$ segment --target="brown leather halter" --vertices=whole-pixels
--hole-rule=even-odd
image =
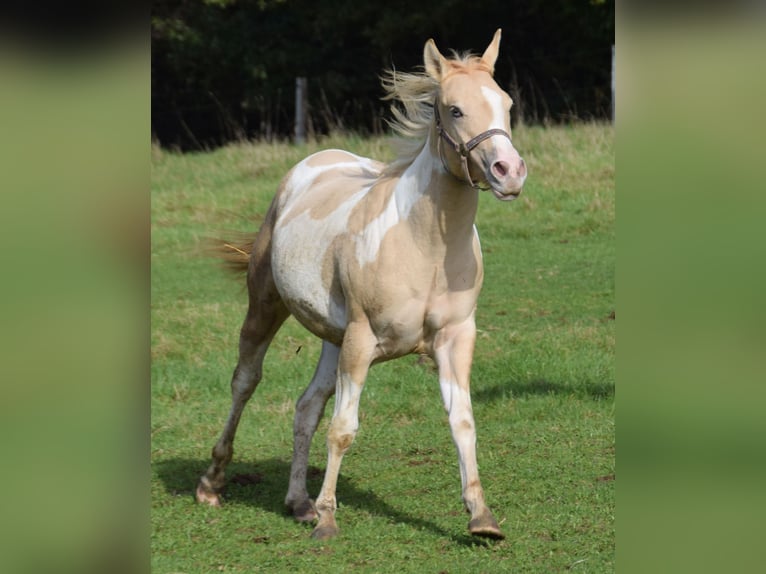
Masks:
[[[501,135],[507,137],[511,142],[511,136],[504,130],[497,128],[493,128],[486,131],[482,132],[465,143],[459,142],[452,138],[442,126],[439,111],[438,102],[434,102],[434,110],[435,126],[440,137],[445,140],[460,157],[464,174],[468,183],[475,189],[480,189],[479,184],[475,184],[470,175],[468,165],[468,158],[471,151],[483,141],[495,135]],[[438,140],[437,145],[441,161],[448,173],[452,173],[445,162],[440,144],[441,140]]]

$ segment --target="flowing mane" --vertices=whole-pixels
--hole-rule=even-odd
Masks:
[[[380,79],[386,93],[382,99],[393,101],[390,107],[392,118],[386,121],[398,138],[395,145],[398,153],[397,157],[383,172],[384,176],[399,175],[404,168],[411,163],[420,152],[427,139],[433,117],[433,105],[441,83],[424,71],[411,73],[389,69],[384,71]],[[471,53],[460,54],[452,52],[453,59],[446,60],[450,67],[449,74],[458,73],[466,73],[478,70],[492,72],[479,57]]]

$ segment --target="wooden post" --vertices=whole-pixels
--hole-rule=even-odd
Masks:
[[[294,140],[296,144],[303,144],[306,140],[306,114],[307,92],[307,79],[304,77],[296,77],[295,100],[295,127]]]
[[[612,52],[611,73],[611,114],[612,124],[615,120],[615,88],[616,84],[615,71],[615,46],[613,43],[611,51]]]

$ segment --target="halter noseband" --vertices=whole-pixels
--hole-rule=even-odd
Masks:
[[[448,132],[443,128],[439,113],[438,102],[434,102],[434,110],[435,126],[440,137],[445,140],[460,157],[463,170],[467,182],[475,189],[480,189],[479,185],[474,183],[470,175],[468,164],[468,158],[471,151],[483,141],[495,135],[501,135],[507,137],[511,142],[511,136],[504,130],[497,128],[493,128],[483,132],[474,137],[467,142],[458,142],[450,136]],[[452,173],[449,169],[444,159],[439,139],[437,143],[440,158],[445,169],[448,173]]]

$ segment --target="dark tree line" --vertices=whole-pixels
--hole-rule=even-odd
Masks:
[[[152,10],[152,136],[162,144],[191,149],[213,146],[238,138],[288,137],[292,132],[296,76],[308,77],[310,131],[316,134],[339,128],[365,132],[383,132],[388,105],[382,101],[379,75],[385,67],[410,70],[421,64],[423,44],[431,36],[445,55],[451,49],[481,53],[498,27],[504,29],[500,55],[496,67],[496,79],[514,98],[513,122],[568,121],[572,119],[609,118],[611,106],[611,47],[614,42],[614,0],[388,0],[380,3],[367,0],[155,0]]]

